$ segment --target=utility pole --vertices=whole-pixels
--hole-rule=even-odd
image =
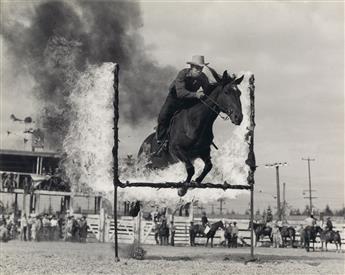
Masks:
[[[309,198],[309,210],[311,215],[313,207],[312,200],[312,199],[316,199],[318,197],[312,197],[312,192],[314,191],[316,191],[311,189],[311,174],[310,165],[310,161],[315,161],[315,159],[311,159],[310,157],[306,158],[303,158],[301,159],[308,162],[308,171],[309,187],[309,197],[303,197],[307,199]]]
[[[284,181],[283,186],[283,215],[285,221],[286,219],[286,184]]]
[[[287,162],[281,163],[282,162],[277,162],[275,163],[269,164],[265,164],[265,168],[273,168],[273,166],[276,170],[276,178],[277,196],[277,215],[279,220],[281,220],[282,216],[281,208],[280,195],[280,191],[279,174],[279,167],[282,166],[287,166]]]
[[[223,202],[225,204],[224,200],[225,199],[221,198],[217,200],[220,202],[220,208],[219,206],[220,214],[221,216],[223,212]]]
[[[214,211],[214,204],[211,204],[211,208],[212,208],[211,214],[214,215],[215,214]]]

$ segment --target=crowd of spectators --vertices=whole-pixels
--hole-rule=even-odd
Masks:
[[[32,192],[36,190],[59,191],[68,192],[70,191],[70,187],[68,183],[61,179],[61,174],[58,169],[56,171],[47,173],[43,172],[43,174],[39,175],[39,179],[35,178],[31,178],[35,176],[16,174],[18,173],[9,173],[5,172],[1,173],[0,182],[1,180],[0,190],[8,192],[14,192],[15,189],[24,189],[28,193]]]
[[[7,239],[5,241],[18,238],[23,241],[60,241],[58,240],[71,241],[86,242],[88,227],[86,217],[86,215],[76,219],[73,215],[61,215],[57,213],[53,215],[45,214],[34,214],[32,213],[28,215],[24,214],[19,218],[13,214],[0,216],[0,231],[3,232]]]

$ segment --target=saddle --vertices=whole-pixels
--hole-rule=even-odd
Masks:
[[[156,152],[153,153],[153,156],[157,156],[157,157],[161,156],[163,152],[164,152],[168,153],[169,149],[169,140],[171,129],[172,124],[176,118],[176,115],[183,109],[180,109],[175,112],[170,120],[168,129],[167,129],[165,137],[163,141],[159,146]]]

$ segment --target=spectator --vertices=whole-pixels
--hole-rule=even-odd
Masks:
[[[75,219],[73,215],[72,217],[73,222],[72,231],[72,241],[79,241],[80,239],[80,234],[79,219]]]
[[[280,231],[277,225],[278,224],[273,224],[272,233],[271,231],[271,236],[273,239],[273,245],[275,248],[279,248],[279,247],[281,243],[281,236]]]
[[[82,217],[79,222],[80,234],[80,242],[86,242],[87,237],[87,233],[89,226],[87,224],[86,216],[82,216]]]
[[[60,238],[59,237],[58,220],[57,220],[55,215],[53,215],[50,221],[50,227],[51,225],[50,232],[50,240],[55,241],[56,241]]]
[[[176,231],[176,228],[174,224],[174,221],[171,221],[170,224],[170,235],[171,239],[170,242],[171,246],[174,246],[174,239]]]
[[[224,236],[227,241],[227,243],[228,249],[231,245],[232,231],[232,227],[231,222],[227,223],[226,222],[225,233],[224,231]]]
[[[37,215],[35,223],[37,224],[36,227],[36,241],[41,241],[43,237],[42,234],[43,236],[43,224],[41,218],[41,216],[39,215]]]
[[[27,222],[27,237],[28,241],[31,241],[32,239],[32,225],[34,221],[34,219],[32,215],[33,214],[29,214],[29,216]]]
[[[38,223],[37,219],[36,219],[34,214],[30,215],[32,216],[31,234],[31,237],[33,241],[37,241],[37,235],[38,229],[37,231],[38,225]]]
[[[155,235],[155,239],[157,246],[159,243],[159,239],[158,241],[159,234],[159,230],[160,226],[157,220],[154,220],[154,228],[153,228]]]
[[[43,229],[43,234],[42,239],[46,241],[50,239],[50,230],[51,224],[49,219],[48,214],[44,214],[42,221]]]
[[[152,218],[153,221],[157,221],[158,223],[158,219],[159,209],[157,206],[154,212],[153,210],[152,214],[151,212]]]
[[[28,222],[26,216],[26,214],[23,214],[21,218],[20,224],[21,226],[21,240],[27,241],[27,237],[26,239],[27,233],[27,228]]]
[[[74,222],[72,218],[72,216],[68,216],[65,228],[65,232],[64,239],[66,241],[70,241],[72,238],[73,226],[73,222]]]
[[[237,223],[236,221],[232,224],[234,224],[232,230],[231,244],[233,244],[230,246],[237,248],[237,243],[239,232],[239,228],[237,227]]]
[[[298,234],[299,232],[300,240],[300,247],[303,247],[304,245],[304,228],[303,224],[300,224],[297,230]]]

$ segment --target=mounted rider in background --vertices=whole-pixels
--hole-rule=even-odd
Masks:
[[[333,225],[330,217],[327,218],[326,226],[326,230],[328,231],[332,231],[333,229]]]
[[[156,132],[157,141],[158,145],[165,145],[162,147],[166,147],[167,132],[169,128],[171,118],[173,117],[174,113],[181,109],[190,107],[199,101],[197,100],[205,96],[204,91],[209,87],[209,81],[206,75],[202,71],[204,66],[206,66],[210,63],[205,63],[204,56],[198,55],[192,56],[192,61],[187,62],[190,66],[190,68],[186,68],[180,71],[175,80],[171,84],[169,88],[169,93],[164,104],[161,109],[158,119],[158,124]],[[201,88],[204,90],[199,90]]]
[[[202,212],[202,216],[201,219],[202,225],[204,229],[204,234],[207,234],[210,229],[210,224],[206,215],[206,212]]]
[[[313,215],[312,213],[311,215],[304,220],[304,227],[305,229],[309,227],[313,228],[316,224],[316,219]]]

